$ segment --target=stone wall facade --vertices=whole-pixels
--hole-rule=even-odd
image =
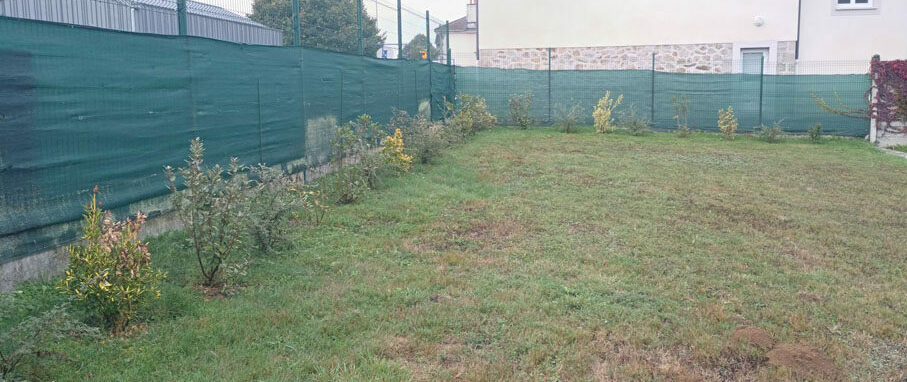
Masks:
[[[652,66],[652,55],[655,54],[655,66],[657,71],[680,73],[730,73],[735,71],[734,52],[734,43],[713,43],[705,44],[620,46],[573,48],[551,48],[551,70],[649,70]],[[549,48],[517,48],[513,49],[481,49],[478,66],[510,69],[548,70]],[[769,63],[777,66],[777,73],[784,74],[795,73],[795,41],[778,42],[777,51],[778,63]],[[739,72],[739,62],[737,66]]]

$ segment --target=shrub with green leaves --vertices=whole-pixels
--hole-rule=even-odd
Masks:
[[[116,333],[123,331],[135,316],[141,304],[149,298],[157,298],[160,294],[158,284],[166,275],[151,266],[151,256],[146,244],[137,237],[146,218],[140,211],[134,220],[114,221],[108,212],[103,211],[97,197],[97,187],[94,188],[90,203],[84,207],[82,244],[69,246],[67,250],[70,256],[70,261],[64,277],[60,282],[58,289],[91,315],[99,320],[103,326]]]
[[[367,186],[374,189],[380,186],[382,173],[388,167],[386,162],[380,154],[379,150],[383,141],[386,137],[386,133],[379,124],[373,122],[371,118],[368,114],[362,114],[355,120],[350,122],[349,127],[353,134],[353,139],[350,154],[358,159],[358,166],[362,171],[362,173],[365,178]]]
[[[575,132],[582,118],[582,108],[578,103],[568,107],[560,104],[555,107],[555,115],[557,123],[563,133],[569,133]]]
[[[389,123],[388,127],[393,130],[400,129],[406,138],[406,143],[404,147],[404,153],[413,157],[414,162],[426,164],[430,163],[441,154],[447,143],[444,136],[442,136],[443,131],[441,127],[417,115],[416,117],[410,117],[406,111],[398,110],[394,110],[394,114]]]
[[[677,126],[676,132],[677,136],[682,138],[689,136],[692,132],[689,125],[689,115],[690,101],[686,95],[684,94],[678,96],[672,96],[671,101],[673,110],[675,114],[673,118]]]
[[[770,143],[776,143],[780,141],[780,137],[783,133],[783,129],[780,122],[775,122],[772,127],[764,126],[755,127],[754,131],[758,138],[763,141]]]
[[[606,91],[605,95],[598,102],[593,113],[594,126],[597,133],[608,133],[613,132],[615,128],[613,114],[615,110],[623,101],[623,94],[619,95],[616,99],[611,98],[611,94],[610,91]]]
[[[627,131],[632,135],[637,136],[641,136],[651,132],[651,121],[646,118],[641,116],[636,110],[635,107],[630,107],[620,113],[619,122],[619,126]]]
[[[818,143],[821,142],[822,136],[822,123],[817,123],[816,125],[809,127],[807,131],[810,141],[814,143]]]
[[[266,253],[288,240],[287,235],[291,227],[291,223],[297,213],[305,204],[305,196],[302,189],[294,179],[279,168],[270,167],[264,164],[259,164],[251,168],[251,177],[249,199],[247,231],[260,252]]]
[[[733,140],[739,124],[735,116],[733,108],[730,105],[726,110],[722,109],[718,110],[718,118],[719,116],[718,124],[719,128],[723,135],[726,140]]]
[[[497,119],[488,110],[485,99],[479,96],[474,96],[466,94],[460,94],[458,97],[458,104],[455,112],[453,112],[448,123],[451,127],[458,129],[467,135],[471,135],[479,131],[491,129],[497,123]]]
[[[98,329],[87,326],[72,318],[67,311],[67,305],[63,304],[36,316],[29,317],[10,330],[0,334],[0,381],[9,380],[20,380],[16,370],[21,366],[46,354],[53,354],[53,348],[56,343],[69,338],[82,339],[96,339],[101,337]]]
[[[509,100],[509,110],[510,122],[514,125],[524,129],[527,128],[533,124],[533,120],[531,116],[531,106],[533,98],[533,94],[527,90],[524,94],[516,94],[511,96]]]
[[[371,169],[362,167],[364,162],[368,168],[381,159],[376,154],[372,157],[363,157],[363,143],[360,136],[347,124],[337,129],[335,137],[332,143],[332,152],[331,156],[334,169],[333,173],[323,178],[322,189],[330,190],[337,204],[348,204],[356,202],[365,192],[369,187]],[[377,182],[376,178],[370,181]]]
[[[170,183],[171,199],[175,212],[184,225],[192,252],[196,258],[205,286],[223,286],[226,280],[223,267],[232,261],[231,256],[240,243],[247,224],[248,206],[246,200],[249,189],[249,181],[237,159],[233,157],[226,172],[218,165],[207,167],[204,162],[204,147],[199,137],[190,142],[190,153],[186,163],[186,167],[175,170],[168,165],[165,170],[166,177]]]

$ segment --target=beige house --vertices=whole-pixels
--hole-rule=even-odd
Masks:
[[[474,66],[477,61],[477,54],[476,50],[477,44],[477,0],[468,0],[467,9],[467,16],[458,19],[450,22],[450,34],[449,39],[452,62],[454,65],[467,66]],[[435,29],[439,36],[439,47],[442,52],[447,52],[447,39],[444,38],[445,26]]]
[[[552,69],[649,69],[654,52],[657,69],[678,72],[757,72],[763,69],[765,73],[865,73],[872,54],[879,54],[885,59],[907,59],[907,36],[903,26],[907,18],[907,0],[625,0],[486,0],[479,3],[475,13],[482,12],[474,33],[478,33],[479,66],[510,68],[547,69],[550,49]],[[467,57],[464,51],[475,50],[475,46],[455,47],[452,39],[453,57]]]

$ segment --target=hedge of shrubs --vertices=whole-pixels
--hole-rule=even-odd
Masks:
[[[408,173],[414,163],[431,163],[444,149],[496,124],[483,98],[461,95],[457,106],[449,102],[442,122],[431,122],[426,105],[420,105],[420,112],[413,116],[396,109],[388,126],[380,126],[366,114],[341,126],[336,126],[331,153],[331,173],[310,184],[300,182],[280,167],[263,164],[243,166],[237,158],[232,158],[227,168],[206,163],[204,143],[198,137],[190,142],[188,156],[183,167],[165,168],[174,212],[185,227],[187,251],[197,271],[199,287],[207,293],[228,296],[239,291],[239,281],[256,256],[268,256],[289,243],[294,226],[320,225],[332,204],[356,203],[367,190],[380,187],[383,178]],[[53,343],[65,338],[101,338],[102,331],[117,336],[128,332],[131,325],[143,319],[139,314],[150,300],[161,298],[160,283],[167,275],[154,267],[148,245],[139,235],[146,218],[142,213],[120,221],[104,210],[96,187],[84,209],[82,242],[67,248],[71,263],[56,288],[68,301],[39,315],[35,314],[0,335],[0,381],[17,377],[16,368],[46,354]],[[0,294],[0,303],[11,308],[14,296]],[[69,313],[74,307],[81,313],[78,320]],[[0,312],[0,319],[7,319],[4,312]]]

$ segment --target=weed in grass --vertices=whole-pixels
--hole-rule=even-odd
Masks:
[[[38,315],[26,319],[7,332],[0,333],[0,381],[9,380],[17,380],[23,376],[18,375],[18,369],[26,363],[49,357],[67,359],[66,355],[54,351],[54,345],[63,340],[70,338],[79,338],[92,339],[101,338],[98,329],[86,326],[70,316],[66,304],[57,306]],[[32,378],[21,378],[24,380]]]
[[[820,143],[822,139],[822,123],[818,123],[808,128],[807,130],[809,139],[812,143]]]
[[[582,107],[578,103],[568,107],[564,105],[559,104],[555,106],[555,114],[557,122],[556,122],[562,132],[567,133],[574,133],[582,117]]]
[[[754,128],[754,132],[759,139],[765,142],[770,143],[776,143],[780,141],[780,138],[783,133],[783,129],[780,122],[775,122],[772,127],[765,126],[761,126]]]
[[[676,135],[681,138],[688,137],[691,133],[689,122],[689,116],[690,100],[684,93],[679,96],[672,96],[671,103],[675,114],[673,118],[677,126],[676,131]]]
[[[634,107],[630,107],[623,111],[620,116],[620,126],[634,136],[642,136],[651,132],[651,121],[639,115]]]

